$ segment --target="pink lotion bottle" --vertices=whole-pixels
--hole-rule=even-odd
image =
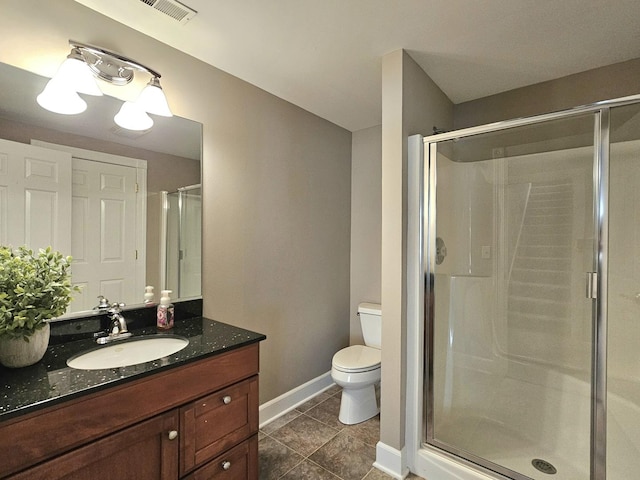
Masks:
[[[173,328],[174,324],[174,305],[170,303],[170,294],[173,292],[170,290],[162,290],[161,293],[160,303],[157,307],[157,328],[160,329],[167,330]]]

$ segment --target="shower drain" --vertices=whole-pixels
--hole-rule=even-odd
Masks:
[[[533,459],[531,463],[532,463],[533,467],[540,471],[541,472],[547,474],[556,474],[557,472],[556,468],[550,463],[544,460],[540,459]]]

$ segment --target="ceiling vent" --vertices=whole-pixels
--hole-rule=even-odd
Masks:
[[[175,0],[139,0],[143,3],[177,21],[181,24],[185,24],[197,14],[196,11]]]

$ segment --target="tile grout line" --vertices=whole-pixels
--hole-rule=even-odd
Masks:
[[[279,479],[277,480],[284,478],[285,476],[296,468],[306,460],[304,457],[301,461],[296,464],[290,469],[277,478]]]
[[[287,445],[270,435],[263,432],[263,434],[279,444],[301,456],[302,460],[294,465],[293,467],[282,474],[278,479],[284,478],[288,474],[300,465],[306,461],[310,462],[328,473],[337,479],[344,480],[343,478],[337,475],[316,462],[310,459],[311,456],[342,432],[335,429],[337,433],[313,451],[308,455],[303,454],[297,450]],[[308,416],[307,417],[325,425],[327,425],[312,417]],[[289,423],[289,422],[273,432],[274,433]],[[306,415],[302,412],[301,415]]]
[[[316,462],[308,458],[306,459],[323,470],[327,472],[331,475],[335,477],[340,480],[344,480],[344,479],[333,472],[332,472]]]
[[[360,443],[370,448],[376,448],[363,438],[369,438],[365,432],[352,429],[350,425],[341,424],[337,428],[334,422],[328,423],[329,418],[323,415],[324,421],[309,414],[313,410],[322,406],[325,402],[341,395],[342,391],[340,389],[331,394],[327,394],[326,398],[303,411],[299,410],[304,404],[297,407],[293,410],[297,415],[268,434],[261,429],[262,434],[291,452],[301,457],[302,459],[276,479],[279,480],[285,477],[304,463],[307,462],[327,473],[336,480],[344,480],[341,476],[309,458],[335,439],[342,433],[352,440]],[[279,431],[295,420],[299,419],[304,414],[304,421],[310,420],[318,423],[336,432],[329,438],[307,455],[284,443],[273,436]],[[359,480],[364,480],[375,469],[372,464],[366,472]]]
[[[302,463],[306,458],[298,452],[285,444],[281,442],[277,439],[268,434],[264,434],[267,436],[272,440],[280,445],[281,445],[287,449],[301,456],[302,460],[294,465],[294,466],[278,477],[276,478],[280,479],[282,478]]]

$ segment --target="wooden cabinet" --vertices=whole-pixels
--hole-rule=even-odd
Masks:
[[[162,372],[18,418],[0,425],[0,449],[6,441],[14,454],[5,456],[0,464],[0,477],[17,480],[48,479],[150,479],[175,480],[182,477],[193,479],[257,479],[258,383],[258,343]]]
[[[218,391],[211,395],[202,398],[180,409],[180,428],[182,443],[180,462],[180,473],[184,474],[252,435],[258,431],[258,385],[257,376],[246,381]]]
[[[258,439],[256,434],[254,436],[209,462],[202,467],[187,476],[184,480],[235,480],[258,479]]]
[[[130,427],[55,458],[12,477],[15,480],[48,480],[125,479],[166,480],[178,478],[179,443],[178,438],[178,412],[172,411]]]

